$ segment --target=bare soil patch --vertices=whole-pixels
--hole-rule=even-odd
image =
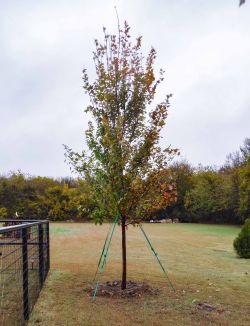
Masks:
[[[104,283],[100,283],[98,289],[97,296],[99,296],[111,298],[125,298],[138,297],[136,298],[147,296],[154,296],[159,294],[160,290],[151,286],[144,282],[140,282],[128,281],[127,284],[127,288],[123,290],[121,290],[121,282],[120,280],[118,281],[108,281]],[[91,297],[94,293],[95,288],[91,287],[88,291],[88,292]]]

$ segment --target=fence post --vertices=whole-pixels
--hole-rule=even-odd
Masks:
[[[38,225],[39,239],[39,276],[40,288],[42,288],[44,280],[44,263],[43,246],[43,229],[42,224],[40,224]]]
[[[46,227],[46,233],[47,249],[47,261],[46,272],[47,274],[50,268],[50,237],[49,222],[47,222]]]
[[[23,269],[23,312],[24,320],[28,320],[29,318],[29,295],[28,272],[28,257],[27,238],[27,228],[23,228],[22,231],[22,249]]]

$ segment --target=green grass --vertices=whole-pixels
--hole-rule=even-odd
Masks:
[[[240,227],[221,225],[205,224],[207,225],[201,224],[181,224],[181,228],[182,230],[186,230],[188,232],[197,232],[201,234],[221,235],[222,236],[232,236],[236,237],[240,230]],[[176,227],[177,229],[180,228],[180,224],[173,224],[172,228]]]
[[[60,233],[75,232],[80,231],[79,229],[75,229],[64,227],[51,227],[50,230],[51,233]]]
[[[138,299],[113,299],[98,297],[94,303],[86,291],[87,287],[94,285],[93,278],[102,247],[109,225],[96,226],[92,224],[59,223],[51,225],[51,269],[45,286],[30,319],[30,325],[73,325],[231,325],[250,325],[249,307],[250,303],[250,260],[239,259],[234,252],[232,243],[239,231],[238,227],[229,226],[186,224],[145,224],[144,228],[167,270],[173,283],[176,288],[176,292],[171,291],[168,283],[141,233],[139,228],[129,227],[127,234],[128,278],[132,280],[145,281],[160,289],[160,295],[156,297],[146,297]],[[104,274],[100,277],[101,281],[120,279],[121,271],[121,231],[118,226],[113,240]],[[206,302],[216,308],[211,313],[198,308],[198,303]]]

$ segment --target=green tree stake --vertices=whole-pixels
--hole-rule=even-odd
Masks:
[[[112,225],[111,226],[108,232],[105,240],[104,245],[102,249],[101,255],[99,259],[97,267],[93,281],[95,281],[98,270],[101,264],[105,249],[106,249],[106,245],[111,231],[112,227],[113,226],[114,226],[114,222],[113,225]]]
[[[153,247],[143,228],[142,227],[141,223],[139,226],[146,240],[154,254],[158,262],[166,277],[168,281],[170,286],[175,293],[175,289],[168,275],[168,274],[164,268],[158,256],[158,252],[157,254]]]
[[[103,272],[105,264],[106,264],[106,260],[107,260],[108,253],[111,243],[115,228],[115,227],[117,223],[119,218],[119,214],[117,212],[113,227],[108,243],[106,250],[106,251],[103,257],[104,257],[103,261],[102,262],[100,270],[100,275]],[[95,289],[93,296],[93,300],[95,300],[99,285],[99,281],[97,281]]]

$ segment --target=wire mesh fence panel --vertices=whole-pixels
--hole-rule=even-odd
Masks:
[[[6,233],[6,238],[0,237],[1,244],[0,249],[0,290],[1,294],[0,303],[0,325],[20,325],[23,319],[22,310],[23,306],[22,301],[23,300],[22,293],[22,247],[19,245],[20,239],[16,239],[16,233],[12,232]]]
[[[38,297],[49,269],[49,232],[48,221],[35,222],[31,223],[25,222],[19,222],[20,225],[12,225],[18,222],[7,221],[4,226],[0,229],[0,326],[19,326],[25,324],[34,305]]]

